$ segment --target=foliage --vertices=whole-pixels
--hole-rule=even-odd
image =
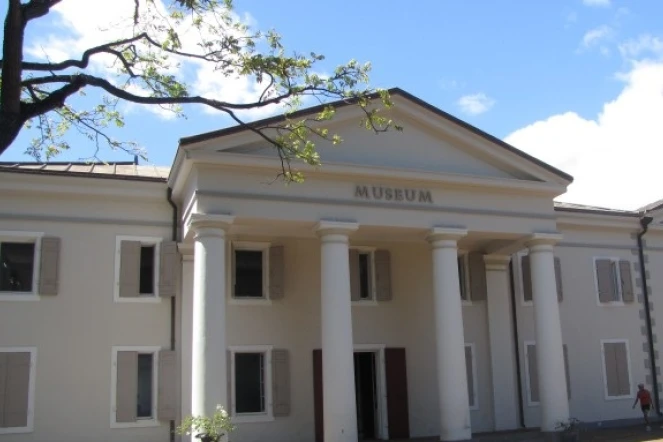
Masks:
[[[197,438],[201,439],[206,438],[210,438],[210,440],[218,440],[223,436],[233,431],[234,427],[230,421],[229,415],[221,405],[217,405],[215,412],[211,417],[199,416],[188,416],[183,419],[180,425],[176,429],[177,434],[189,435],[193,434]]]
[[[362,64],[354,60],[338,66],[331,74],[321,74],[317,69],[324,56],[313,52],[306,54],[287,52],[278,33],[272,30],[265,32],[251,30],[234,14],[232,0],[134,0],[134,11],[127,11],[127,22],[109,24],[109,30],[125,29],[125,35],[82,51],[80,57],[56,62],[23,60],[23,39],[27,25],[32,21],[47,15],[61,0],[9,0],[4,32],[0,102],[0,154],[8,148],[25,127],[36,129],[37,136],[26,152],[37,159],[50,158],[71,147],[65,136],[70,129],[75,129],[95,143],[97,149],[108,147],[146,156],[134,143],[113,139],[106,130],[109,126],[122,127],[125,119],[116,106],[121,101],[161,107],[184,117],[184,107],[199,105],[214,109],[228,116],[236,123],[254,132],[267,144],[274,147],[281,161],[283,178],[300,182],[303,176],[290,168],[292,159],[314,166],[321,164],[315,143],[324,140],[336,145],[342,141],[338,134],[332,133],[326,125],[336,115],[332,100],[354,103],[363,111],[362,126],[375,132],[400,128],[381,111],[393,105],[388,91],[369,87],[370,63]],[[209,94],[205,96],[186,82],[181,68],[184,64],[213,69],[214,81],[224,82],[246,77],[257,84],[257,95],[244,102],[228,102]],[[247,111],[278,107],[285,117],[282,121],[260,126],[246,122],[242,115]],[[75,108],[71,99],[87,90],[97,90],[103,94],[102,102],[83,110]],[[310,101],[327,105],[314,116],[298,117],[292,113]]]

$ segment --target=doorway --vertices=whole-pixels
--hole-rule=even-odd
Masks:
[[[379,428],[378,389],[376,371],[376,353],[372,351],[354,352],[354,369],[357,417],[357,425],[359,440],[378,440]]]

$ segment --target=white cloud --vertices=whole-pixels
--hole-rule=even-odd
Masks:
[[[462,112],[471,115],[478,115],[486,112],[492,108],[495,105],[496,101],[483,93],[474,94],[462,96],[457,102]]]
[[[602,26],[592,29],[586,32],[583,37],[582,42],[582,46],[585,48],[589,48],[598,44],[612,36],[613,31],[612,28],[606,25],[602,25]]]
[[[660,166],[663,162],[663,126],[660,119],[663,114],[663,62],[657,61],[632,62],[630,70],[617,78],[625,82],[623,89],[615,99],[604,104],[600,113],[595,118],[584,118],[573,112],[554,115],[544,120],[533,123],[508,135],[505,141],[554,166],[574,176],[575,180],[559,200],[585,204],[624,209],[635,209],[663,197],[663,182]]]
[[[610,7],[611,5],[611,0],[582,0],[584,5],[592,7]]]
[[[631,39],[621,43],[618,47],[622,56],[626,58],[633,59],[641,56],[646,53],[653,55],[663,55],[663,39],[648,34],[644,34],[635,39]]]

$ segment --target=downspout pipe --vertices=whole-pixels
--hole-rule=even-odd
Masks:
[[[178,223],[178,210],[176,205],[172,199],[172,187],[167,187],[167,201],[172,208],[171,239],[173,241],[177,241]],[[174,351],[175,349],[176,312],[176,297],[170,297],[170,349]],[[174,442],[175,438],[175,421],[171,420],[169,423],[169,438],[170,442]]]
[[[654,219],[650,216],[643,215],[640,219],[641,230],[637,233],[637,240],[639,261],[640,273],[642,283],[642,287],[648,343],[648,349],[653,388],[655,409],[658,416],[662,416],[659,399],[658,383],[655,360],[655,354],[649,297],[649,293],[646,275],[646,267],[644,253],[643,237],[647,233],[649,225]]]
[[[513,263],[513,258],[509,263],[510,292],[511,298],[512,324],[515,354],[516,377],[517,382],[518,402],[519,423],[521,428],[526,428],[524,414],[524,410],[522,386],[522,378],[520,358],[519,347],[519,339],[517,315],[514,272]]]

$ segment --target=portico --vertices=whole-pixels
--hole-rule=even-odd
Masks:
[[[556,232],[552,201],[570,182],[568,177],[486,139],[402,99],[399,116],[413,123],[407,140],[369,138],[349,127],[345,136],[358,152],[320,149],[329,161],[322,171],[311,171],[305,185],[288,187],[266,183],[263,176],[276,165],[249,133],[198,141],[181,149],[171,177],[174,198],[181,209],[182,243],[193,245],[192,287],[182,287],[184,305],[191,299],[189,334],[183,329],[182,337],[190,340],[191,360],[182,359],[192,377],[182,388],[184,400],[191,405],[181,413],[209,414],[218,403],[229,409],[241,432],[257,437],[275,426],[283,429],[284,440],[355,442],[361,435],[357,418],[363,411],[357,388],[356,348],[381,349],[363,363],[373,387],[376,435],[389,439],[437,435],[441,441],[470,440],[473,432],[518,428],[517,344],[513,342],[510,264],[520,252],[529,256],[535,317],[542,431],[555,431],[556,423],[569,417],[568,400],[562,393],[566,384],[553,251],[559,237]],[[441,170],[427,170],[423,163],[416,169],[398,166],[403,144],[430,158]],[[460,173],[446,171],[441,155]],[[372,162],[394,161],[389,166]]]

